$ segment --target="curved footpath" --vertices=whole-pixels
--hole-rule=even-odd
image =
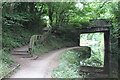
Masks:
[[[36,60],[32,60],[32,58],[22,58],[24,57],[29,54],[26,52],[28,48],[28,46],[25,46],[20,48],[14,49],[15,50],[11,51],[11,54],[17,54],[17,55],[13,55],[14,60],[19,64],[20,64],[20,69],[19,69],[9,78],[52,78],[51,74],[52,70],[58,66],[59,58],[60,54],[61,54],[66,50],[75,48],[79,48],[78,47],[64,48],[57,50],[51,51],[47,53],[43,54]],[[21,55],[22,53],[24,55]],[[19,53],[20,55],[18,55]]]

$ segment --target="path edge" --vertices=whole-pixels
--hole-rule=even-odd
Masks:
[[[0,78],[0,80],[3,80],[1,79],[5,78],[11,74],[17,69],[20,67],[20,64],[18,64],[10,70],[7,74]]]

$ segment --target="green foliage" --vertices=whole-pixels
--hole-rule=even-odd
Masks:
[[[85,60],[80,61],[80,65],[83,66],[91,66],[102,67],[103,65],[101,61],[99,60],[100,59],[95,56],[93,56]]]
[[[111,36],[113,36],[115,38],[120,38],[120,15],[119,17],[120,11],[120,0],[118,3],[114,3],[112,6],[113,10],[111,11],[114,15],[113,23],[112,24],[113,26],[111,30],[113,30],[111,32]]]
[[[14,61],[10,54],[9,54],[2,50],[0,50],[0,54],[2,62],[2,64],[4,64],[9,66],[13,64],[14,62]]]
[[[16,30],[8,29],[3,28],[3,33],[2,42],[3,44],[2,45],[4,49],[8,51],[16,47],[19,47],[23,45],[28,44],[31,34],[28,30],[23,30],[25,29],[20,27],[18,28],[14,29]]]
[[[83,46],[89,46],[91,49],[91,58],[88,59],[82,62],[87,62],[85,63],[90,65],[91,64],[95,64],[94,67],[97,63],[98,65],[96,66],[103,66],[104,64],[104,34],[102,33],[91,33],[87,34],[81,34],[80,37],[81,38],[80,41],[80,45]]]
[[[90,47],[80,47],[78,48],[72,49],[75,53],[79,54],[79,58],[81,59],[79,59],[80,61],[83,60],[87,59],[91,57],[91,51]]]
[[[112,4],[112,11],[110,11],[114,14],[113,21],[112,25],[113,25],[111,28],[111,32],[110,36],[111,42],[111,51],[112,55],[111,60],[111,71],[114,72],[116,72],[114,70],[118,71],[119,72],[118,77],[120,74],[120,69],[116,70],[117,65],[120,66],[120,64],[118,63],[120,60],[120,51],[119,46],[120,42],[119,44],[120,40],[119,42],[120,34],[120,14],[119,16],[120,12],[120,1],[117,1],[119,2],[114,2],[116,3]],[[114,73],[111,74],[114,75]]]
[[[78,60],[79,62],[79,54],[75,53],[74,51],[68,50],[69,51],[65,51],[60,57],[60,63],[58,67],[53,70],[53,74],[52,72],[54,78],[83,78],[79,75],[78,70],[79,72]]]
[[[6,77],[6,73],[7,75],[10,70],[6,64],[2,64],[2,62],[0,62],[0,78],[4,77],[5,75]]]
[[[29,39],[32,33],[30,33],[30,31],[26,29],[28,25],[26,25],[26,23],[29,24],[27,23],[32,21],[31,14],[29,14],[25,12],[20,13],[12,11],[11,12],[8,10],[6,9],[9,9],[11,3],[5,3],[4,2],[3,7],[2,22],[3,20],[2,25],[2,49],[0,51],[0,61],[1,59],[0,66],[0,78],[4,76],[10,72],[11,70],[10,68],[13,64],[14,66],[14,61],[12,57],[9,53],[9,51],[13,49],[14,48],[19,47],[25,45],[27,45],[29,41]]]
[[[39,55],[43,53],[45,53],[49,51],[61,48],[66,47],[72,46],[76,45],[75,42],[71,41],[64,41],[63,38],[60,38],[52,35],[48,37],[45,41],[45,42],[42,43],[42,44],[38,42],[39,43],[35,45],[32,52],[30,52],[34,55]]]
[[[41,44],[41,45],[38,46],[33,48],[34,49],[30,52],[34,55],[38,55],[48,52],[50,50],[49,47],[45,46]]]
[[[63,40],[65,39],[58,36],[54,36],[54,35],[50,37],[49,37],[46,42],[48,45],[49,46],[51,46],[51,49],[57,49],[68,46],[74,46],[76,44],[72,41]]]
[[[24,25],[24,23],[29,22],[32,20],[31,17],[31,15],[27,13],[16,13],[14,14],[3,14],[3,20],[2,18],[3,22],[3,26],[12,27],[23,27]]]
[[[56,49],[64,47],[73,46],[78,40],[77,41],[78,34],[77,30],[81,28],[89,27],[93,27],[89,21],[91,19],[108,19],[112,18],[113,20],[111,31],[111,35],[114,39],[112,43],[115,46],[111,46],[112,48],[112,53],[119,54],[119,50],[117,46],[118,45],[117,40],[120,36],[120,31],[119,27],[120,21],[119,13],[120,15],[119,4],[120,2],[77,2],[79,3],[74,2],[58,2],[54,3],[50,2],[35,3],[23,2],[13,3],[15,2],[6,2],[2,4],[3,8],[2,14],[3,26],[3,47],[5,52],[10,50],[16,47],[20,47],[20,46],[28,44],[31,35],[33,35],[34,31],[39,34],[42,33],[42,29],[45,27],[47,22],[45,21],[44,17],[47,16],[49,17],[49,22],[52,27],[52,32],[55,36],[56,37],[51,37],[47,39],[47,41],[43,44],[38,44],[35,48],[34,53],[37,54],[47,52],[50,50]],[[95,63],[101,61],[95,56],[88,59],[87,58],[86,63],[89,63],[91,66],[93,60]],[[80,3],[84,5],[83,6],[82,8],[75,7],[76,3],[77,4]],[[67,74],[66,72],[66,76],[71,76]],[[59,35],[59,39],[58,37]]]

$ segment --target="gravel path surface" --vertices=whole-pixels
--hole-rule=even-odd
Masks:
[[[57,50],[51,51],[47,53],[43,54],[36,60],[32,60],[32,58],[22,58],[28,54],[29,53],[23,51],[27,51],[28,50],[28,46],[23,46],[25,47],[14,49],[15,50],[11,51],[11,55],[12,53],[13,55],[14,60],[18,63],[20,64],[20,69],[15,72],[10,78],[52,78],[51,74],[52,70],[58,66],[58,61],[59,63],[58,59],[60,55],[61,54],[66,50],[76,48],[78,47],[64,48]],[[14,55],[15,54],[23,54],[21,55]],[[23,52],[21,52],[22,50]]]

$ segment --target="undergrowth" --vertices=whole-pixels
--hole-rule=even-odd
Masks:
[[[2,50],[0,50],[0,78],[1,78],[7,74],[9,74],[7,73],[11,70],[10,69],[9,67],[14,64],[14,61],[11,55]]]
[[[54,69],[52,73],[52,77],[57,78],[81,78],[81,77],[78,72],[79,72],[79,62],[78,64],[79,60],[79,54],[71,50],[67,50],[69,51],[65,51],[60,57],[60,62],[59,60],[60,63],[58,67]]]
[[[4,63],[0,62],[0,78],[4,77],[7,73],[8,75],[8,72],[10,71],[10,67],[9,69],[7,64],[2,64]]]
[[[49,51],[62,48],[66,47],[75,46],[76,45],[75,42],[71,41],[64,41],[62,38],[56,37],[52,35],[53,36],[48,37],[46,41],[42,44],[37,44],[34,48],[32,52],[33,55],[39,55],[43,53],[49,52]]]
[[[5,51],[9,51],[14,48],[23,46],[24,45],[28,44],[30,38],[32,34],[27,30],[23,28],[17,28],[13,30],[11,29],[7,30],[9,29],[3,29],[2,43],[2,46]]]
[[[84,78],[85,77],[84,73],[83,75],[81,71],[80,73],[81,69],[80,71],[81,67],[79,66],[85,66],[83,65],[89,64],[89,66],[94,66],[95,64],[95,66],[99,64],[99,62],[93,64],[91,63],[95,61],[93,60],[97,61],[95,60],[97,59],[91,59],[90,55],[91,57],[90,51],[86,48],[88,47],[79,47],[81,48],[77,48],[70,50],[65,51],[62,55],[61,54],[59,61],[60,59],[58,67],[53,70],[52,74],[53,78]]]
[[[8,66],[12,65],[14,62],[14,61],[11,55],[2,50],[0,50],[0,54],[2,62],[2,64],[4,64]]]

